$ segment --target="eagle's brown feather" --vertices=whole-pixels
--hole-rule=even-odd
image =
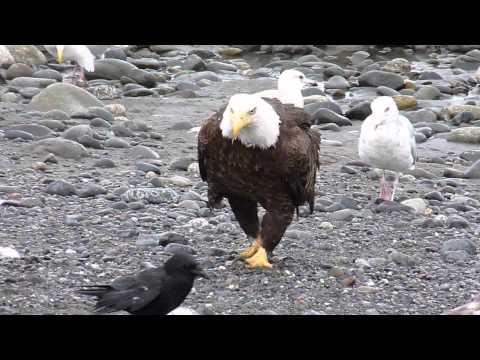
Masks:
[[[233,211],[243,230],[251,237],[257,237],[259,230],[256,208],[258,202],[267,210],[262,223],[262,237],[267,251],[272,251],[278,243],[292,220],[294,211],[307,201],[313,213],[316,174],[319,164],[320,135],[310,128],[311,118],[303,109],[281,103],[275,99],[263,99],[271,105],[280,117],[280,134],[276,145],[269,148],[247,147],[237,140],[233,141],[222,136],[220,124],[225,107],[208,119],[201,128],[198,138],[198,158],[201,178],[208,183],[208,198],[210,207],[216,207],[224,197],[228,198]]]

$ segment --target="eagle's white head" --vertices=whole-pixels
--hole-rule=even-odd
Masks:
[[[256,95],[244,94],[236,94],[231,97],[222,118],[220,126],[223,136],[234,140],[239,139],[246,147],[255,146],[262,148],[267,148],[276,144],[280,131],[280,118],[271,105]]]

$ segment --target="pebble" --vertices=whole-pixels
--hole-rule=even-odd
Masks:
[[[53,182],[49,184],[46,190],[46,193],[54,195],[67,196],[71,196],[76,194],[76,190],[74,186],[70,183],[69,183],[64,180],[60,179]]]
[[[196,254],[196,253],[195,249],[190,246],[184,244],[174,243],[173,242],[168,244],[164,247],[164,251],[167,252],[174,254],[183,253]]]
[[[468,228],[470,227],[470,223],[464,218],[458,215],[452,215],[448,217],[446,223],[447,227],[452,228]]]

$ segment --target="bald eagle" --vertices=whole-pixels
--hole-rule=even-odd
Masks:
[[[303,109],[284,104],[275,99],[263,99],[256,95],[238,94],[231,97],[228,105],[210,117],[202,126],[198,138],[198,156],[200,173],[203,181],[208,182],[208,200],[210,209],[218,207],[223,198],[227,198],[234,214],[244,232],[255,240],[251,246],[240,254],[250,268],[272,268],[267,257],[279,243],[299,206],[307,201],[313,213],[316,175],[319,165],[320,134],[310,128],[311,118]],[[266,211],[260,227],[257,211],[258,202]]]

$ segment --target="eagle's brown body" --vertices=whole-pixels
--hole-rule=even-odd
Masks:
[[[209,207],[216,207],[223,198],[227,198],[239,224],[248,236],[255,238],[261,234],[264,248],[270,253],[276,247],[293,218],[294,212],[301,205],[308,202],[313,213],[316,174],[319,164],[320,135],[310,128],[310,116],[301,109],[290,105],[284,105],[274,99],[263,99],[271,105],[280,117],[280,133],[277,143],[269,148],[247,147],[238,140],[233,141],[223,136],[219,126],[225,107],[208,119],[201,128],[198,139],[198,148],[199,166],[202,179],[208,183]],[[258,203],[266,210],[260,230],[257,208]]]

